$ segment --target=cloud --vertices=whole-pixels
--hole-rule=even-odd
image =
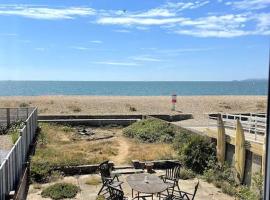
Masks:
[[[257,10],[266,8],[270,6],[270,0],[244,0],[240,1],[233,1],[227,2],[224,4],[229,5],[237,9],[250,10]]]
[[[84,16],[95,15],[95,10],[91,8],[85,7],[64,7],[53,8],[41,6],[27,5],[16,5],[18,4],[10,5],[6,5],[2,4],[1,6],[0,4],[0,15],[8,15],[6,16],[12,15],[36,19],[50,20],[65,19],[72,19],[75,17],[80,17]]]
[[[89,50],[90,48],[82,46],[74,46],[70,47],[70,48],[83,51]]]
[[[151,57],[147,55],[141,55],[143,56],[139,56],[131,57],[131,59],[138,61],[155,62],[159,62],[162,60],[160,59]]]
[[[103,43],[103,41],[97,40],[93,40],[89,42],[97,44],[99,44]]]
[[[125,29],[117,29],[115,30],[114,31],[114,32],[125,33],[130,33],[132,31]]]
[[[164,6],[167,8],[169,8],[174,9],[178,11],[182,11],[188,9],[196,9],[201,7],[211,2],[209,1],[197,1],[193,2],[179,2],[175,3],[169,2]]]
[[[105,24],[122,25],[161,25],[175,23],[183,21],[183,18],[164,18],[160,19],[154,18],[143,18],[127,17],[105,17],[97,20],[97,23],[107,25]]]
[[[106,61],[101,61],[97,62],[93,62],[91,63],[98,64],[107,65],[122,66],[135,66],[139,65],[138,63],[130,62],[120,62]]]

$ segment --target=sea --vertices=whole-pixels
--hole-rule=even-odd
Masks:
[[[181,96],[211,95],[267,95],[268,85],[267,80],[249,80],[245,81],[172,81],[168,82],[164,81],[90,81],[0,81],[0,96],[29,96],[52,95],[85,95],[108,96],[166,96],[174,94]]]

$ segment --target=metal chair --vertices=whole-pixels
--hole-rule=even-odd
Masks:
[[[181,164],[176,162],[169,162],[168,165],[168,169],[167,167],[165,175],[159,176],[163,179],[164,183],[166,183],[168,187],[167,191],[168,195],[173,195],[174,197],[174,192],[178,192],[181,198],[181,191],[179,185],[180,176],[180,172]]]
[[[108,187],[110,195],[108,199],[111,200],[127,200],[128,198],[124,196],[124,193],[122,189],[119,189],[111,185],[108,185]]]
[[[105,161],[99,165],[99,168],[101,176],[102,182],[102,186],[98,193],[99,196],[101,193],[101,192],[105,191],[106,194],[108,191],[108,185],[111,185],[113,187],[120,188],[122,190],[121,184],[123,184],[123,182],[119,181],[119,179],[117,175],[112,176],[111,171],[112,169],[109,164],[109,161]]]
[[[184,200],[194,200],[195,198],[195,196],[197,192],[199,184],[199,181],[198,181],[195,187],[193,194],[187,192],[181,191],[181,198],[179,199]]]

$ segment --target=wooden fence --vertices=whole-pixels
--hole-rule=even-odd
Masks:
[[[2,200],[6,200],[10,192],[16,190],[16,188],[20,180],[21,174],[22,176],[23,169],[27,160],[28,151],[31,143],[32,143],[36,133],[37,125],[37,108],[34,108],[26,120],[25,123],[24,127],[20,130],[20,136],[4,160],[1,164],[0,169],[0,199]]]

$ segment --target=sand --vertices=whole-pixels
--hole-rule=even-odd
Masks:
[[[236,112],[266,112],[266,104],[267,96],[181,96],[177,97],[176,112],[171,111],[171,96],[27,96],[25,97],[0,97],[0,107],[15,107],[22,106],[24,104],[31,106],[38,106],[39,114],[115,114],[171,114],[182,113],[192,113],[196,119],[202,117],[204,113],[215,112],[227,112],[231,113]]]

